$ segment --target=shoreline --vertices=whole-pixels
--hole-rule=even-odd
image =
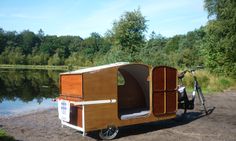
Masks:
[[[15,64],[17,65],[7,64],[0,64],[0,69],[29,69],[44,70],[75,70],[85,68],[85,67],[76,66],[68,65],[69,66],[65,65],[58,66],[48,65],[23,65]]]
[[[20,114],[20,113],[9,115],[0,115],[0,120],[9,119],[16,118],[20,118],[26,116],[30,116],[35,114],[39,114],[49,111],[53,110],[57,110],[57,108],[55,107],[49,107],[45,108],[41,108],[27,111],[23,112],[25,113]]]
[[[15,99],[15,101],[10,100],[6,100],[0,103],[0,109],[3,109],[0,112],[0,118],[5,118],[14,117],[31,113],[34,113],[39,111],[43,111],[49,109],[57,108],[57,102],[52,101],[52,98],[43,98],[41,102],[42,103],[38,103],[36,99],[31,100],[33,101],[25,102],[21,101],[23,100]]]

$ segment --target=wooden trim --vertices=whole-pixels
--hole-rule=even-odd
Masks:
[[[150,108],[150,112],[153,113],[153,80],[152,76],[153,70],[155,68],[149,68],[150,81],[149,82],[149,91],[150,97],[149,102]]]
[[[178,72],[176,70],[176,113],[178,110]]]
[[[85,134],[85,107],[86,106],[82,105],[82,127],[84,132],[83,133],[83,137]]]
[[[82,89],[82,98],[84,98],[84,74],[81,74],[82,78],[82,87],[81,85]]]
[[[76,102],[83,101],[83,98],[76,96],[72,96],[64,95],[60,94],[59,96],[59,100],[60,99]]]
[[[58,94],[61,96],[66,98],[69,97],[82,99],[84,97],[78,96],[67,94]]]
[[[61,75],[59,75],[59,92],[61,95]]]
[[[107,100],[101,100],[87,101],[73,102],[69,102],[75,106],[82,105],[90,105],[101,104],[105,104],[109,103],[107,104],[112,103],[116,103],[116,99],[111,99]]]
[[[61,120],[61,124],[72,128],[78,130],[82,132],[84,132],[84,128],[81,128],[81,127],[70,124]]]
[[[71,75],[78,74],[78,75],[82,74],[94,72],[100,71],[112,68],[123,66],[131,63],[127,62],[116,62],[118,63],[113,63],[109,64],[96,66],[90,67],[84,67],[84,68],[73,71],[66,72],[62,73],[59,74],[64,75],[68,75],[73,74]]]
[[[164,113],[162,114],[166,114],[166,106],[167,108],[166,103],[166,84],[167,86],[166,82],[167,84],[166,77],[166,66],[164,69]]]

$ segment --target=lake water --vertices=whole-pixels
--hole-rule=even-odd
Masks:
[[[59,75],[60,71],[34,70],[20,70],[4,69],[0,69],[0,117],[15,115],[26,113],[32,111],[45,109],[50,108],[57,107],[57,102],[53,102],[52,99],[58,96],[59,93],[58,86]]]

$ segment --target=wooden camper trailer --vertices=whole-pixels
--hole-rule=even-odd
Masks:
[[[104,129],[112,127],[118,127],[156,121],[175,118],[178,107],[177,87],[177,70],[173,68],[164,66],[156,67],[153,68],[143,64],[135,64],[123,62],[116,63],[73,71],[60,74],[60,93],[58,110],[62,125],[65,125],[83,132],[83,136],[87,132]]]

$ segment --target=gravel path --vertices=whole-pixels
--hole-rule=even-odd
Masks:
[[[128,141],[139,140],[141,141],[156,140],[170,141],[175,140],[187,141],[191,140],[198,141],[204,140],[213,141],[236,141],[236,91],[227,91],[223,93],[215,94],[210,95],[206,96],[207,103],[209,108],[215,107],[214,111],[210,115],[204,116],[197,107],[194,111],[188,111],[186,118],[179,118],[171,120],[151,123],[139,125],[131,126],[124,127],[120,128],[119,135],[115,140],[124,140]],[[63,141],[94,140],[99,140],[96,132],[88,134],[86,137],[83,137],[80,132],[66,127],[61,128],[60,121],[58,120],[57,109],[48,109],[48,110],[30,113],[30,114],[13,117],[5,118],[0,118],[0,126],[10,135],[14,136],[16,140],[29,141]]]

